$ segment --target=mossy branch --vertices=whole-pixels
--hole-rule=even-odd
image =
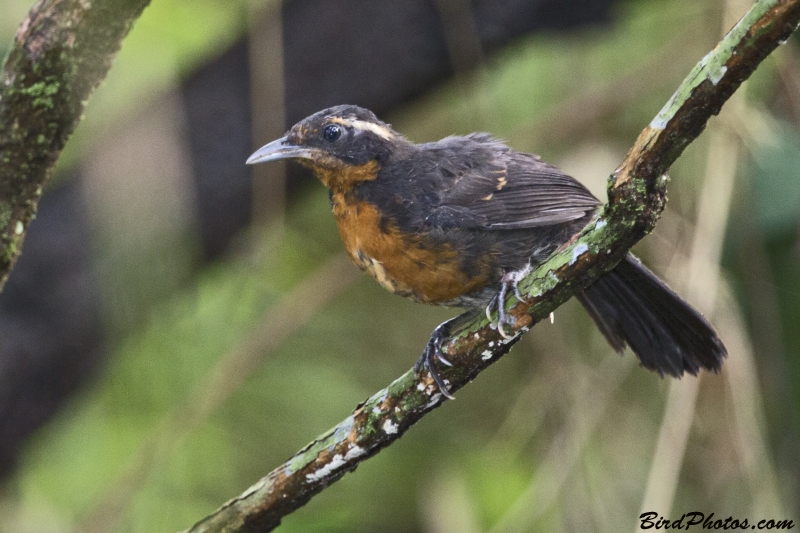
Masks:
[[[150,0],[38,0],[18,29],[0,76],[0,291],[20,253],[26,230],[35,215],[40,196],[68,139],[81,119],[87,101],[93,91],[105,77],[124,37]]]
[[[800,22],[800,0],[759,0],[744,17],[707,56],[699,62],[661,111],[639,137],[609,181],[609,201],[601,213],[577,238],[529,275],[520,285],[528,300],[525,304],[510,296],[505,308],[515,318],[514,337],[505,340],[479,313],[468,313],[458,332],[445,342],[447,359],[455,363],[453,368],[440,368],[452,391],[458,390],[506,353],[523,332],[616,265],[633,245],[653,229],[666,203],[667,170],[683,151],[703,130],[709,118],[719,112],[723,104],[752,73],[764,58],[792,34]],[[222,532],[265,532],[277,527],[283,517],[303,505],[313,496],[401,436],[424,415],[441,404],[444,399],[427,373],[417,377],[410,371],[367,400],[340,424],[316,439],[241,495],[231,500],[187,531],[191,533]]]

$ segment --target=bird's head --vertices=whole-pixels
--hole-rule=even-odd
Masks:
[[[246,164],[252,164],[283,159],[294,159],[313,170],[325,185],[335,189],[375,179],[380,168],[397,147],[409,143],[402,136],[393,131],[389,125],[379,120],[371,111],[352,105],[342,105],[320,111],[299,122],[290,129],[285,136],[262,147],[249,157]]]

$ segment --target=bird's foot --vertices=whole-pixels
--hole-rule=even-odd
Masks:
[[[486,315],[489,321],[492,322],[492,312],[495,307],[498,313],[498,319],[496,324],[499,334],[508,340],[512,337],[505,332],[505,326],[510,324],[505,308],[505,300],[510,288],[516,297],[521,302],[525,302],[526,298],[521,293],[518,286],[519,282],[527,276],[532,270],[530,264],[523,269],[509,272],[507,272],[501,280],[501,287],[497,294],[492,298],[486,308]]]
[[[437,360],[446,365],[451,367],[454,365],[445,358],[442,349],[442,343],[445,337],[449,336],[449,326],[452,320],[448,320],[435,328],[427,345],[422,355],[415,365],[414,368],[415,373],[419,374],[426,370],[428,371],[442,394],[442,395],[451,400],[456,398],[449,391],[448,387],[434,366],[434,361]]]

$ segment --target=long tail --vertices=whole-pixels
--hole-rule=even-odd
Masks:
[[[728,352],[707,320],[630,254],[614,270],[597,281],[579,296],[579,300],[613,348],[621,354],[627,344],[635,352],[644,367],[665,374],[680,377],[685,371],[696,375],[701,368],[718,371]]]

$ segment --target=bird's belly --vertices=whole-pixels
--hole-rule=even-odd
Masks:
[[[483,272],[477,275],[470,275],[462,270],[458,253],[445,243],[426,248],[420,245],[421,235],[403,235],[393,223],[382,222],[378,209],[368,202],[337,202],[334,196],[334,212],[342,240],[349,255],[355,264],[368,273],[386,289],[393,293],[424,303],[455,306],[470,305],[487,284],[490,277]],[[482,293],[479,299],[484,299]]]

